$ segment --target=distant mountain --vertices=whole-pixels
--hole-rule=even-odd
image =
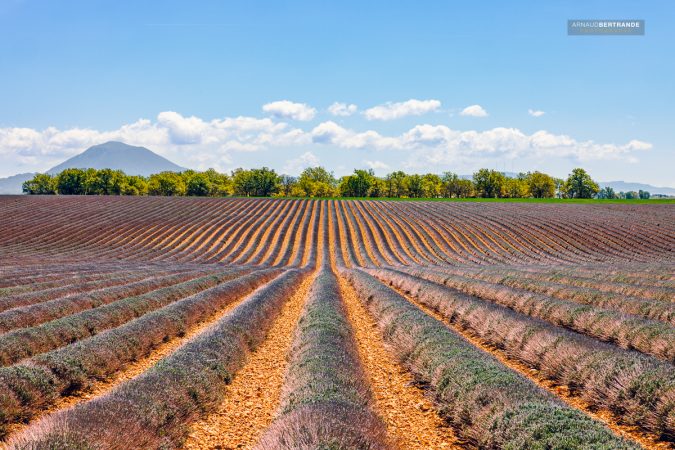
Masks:
[[[32,179],[35,175],[35,173],[23,173],[19,174],[5,178],[0,178],[0,194],[22,194],[22,186],[25,181]]]
[[[675,195],[675,188],[665,187],[657,187],[652,185],[640,183],[620,181],[609,181],[605,182],[599,182],[600,188],[610,187],[616,191],[614,192],[622,192],[637,191],[641,190],[650,192],[652,194]]]
[[[121,142],[110,141],[103,144],[93,146],[81,153],[48,170],[48,174],[57,174],[68,168],[87,168],[102,169],[107,168],[124,171],[127,175],[138,175],[147,176],[164,171],[174,171],[178,172],[187,170],[160,156],[146,148],[127,145]],[[26,173],[0,179],[0,194],[22,194],[22,184],[33,177],[36,173]]]
[[[50,174],[56,174],[68,168],[87,168],[102,169],[107,168],[124,171],[127,175],[139,175],[146,176],[165,171],[184,171],[185,169],[143,147],[130,146],[121,142],[110,141],[103,144],[93,146],[82,153],[69,159],[46,172]]]

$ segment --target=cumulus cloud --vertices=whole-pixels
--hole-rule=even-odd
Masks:
[[[262,108],[265,112],[269,113],[278,118],[291,119],[301,121],[308,121],[314,118],[316,113],[316,109],[304,103],[297,103],[286,100],[282,100],[265,104]]]
[[[298,175],[305,169],[309,167],[315,167],[320,164],[320,160],[315,154],[310,151],[308,151],[298,156],[300,157],[288,160],[283,168],[283,173],[294,175]]]
[[[382,169],[389,169],[389,165],[381,161],[376,160],[374,161],[368,160],[364,160],[363,163],[368,167],[375,170]]]
[[[423,100],[411,99],[407,101],[394,103],[390,102],[367,109],[364,113],[365,117],[369,120],[383,120],[383,121],[396,119],[408,116],[417,116],[438,110],[441,106],[440,100]]]
[[[173,111],[162,112],[158,115],[157,120],[159,126],[163,127],[167,130],[172,141],[177,144],[195,144],[200,143],[207,125],[202,119],[193,116],[189,117],[185,117]]]
[[[399,148],[400,143],[397,138],[383,136],[378,132],[371,130],[363,132],[357,132],[344,128],[332,121],[327,121],[316,126],[310,133],[312,142],[322,144],[329,144],[348,149],[362,149],[366,148],[379,149],[388,149]]]
[[[348,116],[352,115],[357,111],[358,107],[354,104],[349,104],[336,102],[328,107],[328,112],[334,116]]]
[[[553,134],[546,131],[538,131],[529,135],[516,128],[499,127],[483,131],[470,130],[466,131],[453,130],[443,125],[418,125],[398,136],[385,136],[373,130],[358,132],[345,128],[331,121],[318,124],[310,133],[314,143],[331,145],[346,149],[403,150],[415,152],[413,158],[422,163],[438,164],[436,163],[450,164],[457,158],[473,158],[500,159],[560,157],[582,161],[617,159],[634,160],[632,154],[651,149],[652,144],[634,139],[623,145],[597,143],[593,141],[578,141],[569,136]]]
[[[211,167],[221,170],[231,168],[231,163],[238,160],[237,154],[275,149],[296,150],[300,157],[286,161],[285,169],[289,173],[297,173],[306,167],[319,164],[318,155],[311,151],[323,148],[351,150],[408,152],[409,167],[449,165],[464,161],[476,165],[507,159],[529,158],[536,159],[566,158],[581,162],[596,160],[620,160],[635,162],[638,154],[653,148],[650,143],[639,140],[632,140],[624,144],[602,143],[591,140],[578,140],[569,135],[553,133],[543,130],[528,134],[516,128],[499,127],[482,131],[472,130],[455,130],[443,125],[419,124],[399,134],[387,135],[371,129],[357,130],[346,128],[332,121],[325,121],[309,129],[304,129],[267,118],[245,117],[231,117],[208,120],[192,116],[187,117],[168,110],[159,114],[155,120],[141,119],[113,130],[106,131],[78,128],[63,130],[52,127],[41,130],[26,128],[0,128],[0,157],[10,164],[4,164],[2,176],[22,172],[46,170],[93,145],[112,140],[118,140],[133,145],[145,146],[183,166],[199,169]],[[388,161],[385,156],[364,160],[367,167],[384,169]]]
[[[17,171],[44,171],[93,145],[113,140],[122,141],[132,145],[144,146],[184,166],[200,169],[211,167],[222,169],[232,160],[231,153],[256,151],[277,146],[298,146],[311,142],[311,137],[302,130],[291,127],[285,123],[278,123],[268,118],[241,117],[207,120],[196,117],[185,117],[173,111],[160,112],[155,122],[144,118],[111,131],[103,131],[76,128],[65,130],[50,127],[40,131],[28,128],[0,128],[0,156],[12,162],[15,168],[4,175],[10,175]]]
[[[544,115],[545,113],[544,111],[538,110],[528,109],[528,114],[533,117],[540,117]]]
[[[488,115],[487,111],[484,108],[477,104],[466,107],[462,110],[460,114],[461,116],[480,117],[487,117]]]

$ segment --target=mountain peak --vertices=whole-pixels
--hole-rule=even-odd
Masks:
[[[134,146],[118,141],[109,141],[104,143],[92,146],[80,154],[69,159],[47,171],[50,174],[56,174],[68,168],[79,168],[84,169],[88,168],[101,169],[106,168],[123,171],[129,175],[141,175],[146,176],[165,171],[181,171],[185,169],[144,147]]]

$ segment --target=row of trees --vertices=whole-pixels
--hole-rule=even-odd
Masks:
[[[164,172],[147,177],[128,175],[119,170],[105,169],[67,169],[56,175],[38,174],[32,179],[23,183],[23,192],[29,194],[54,195],[52,194],[73,195],[151,195],[174,196],[225,196],[231,194],[231,180],[228,175],[219,173],[212,169],[202,172],[198,172],[190,170],[180,173],[174,172]]]
[[[474,173],[472,179],[465,179],[452,172],[440,174],[407,174],[401,171],[395,171],[383,177],[377,177],[372,170],[356,169],[353,174],[337,178],[323,167],[306,168],[299,177],[278,174],[273,170],[265,167],[257,169],[236,169],[230,175],[219,173],[212,169],[206,171],[164,172],[146,177],[127,175],[123,172],[109,169],[67,169],[57,175],[39,174],[22,185],[24,192],[30,194],[97,195],[226,196],[230,195],[267,197],[272,196],[299,197],[379,197],[402,198],[465,198],[474,197],[497,198],[594,198],[620,198],[611,188],[601,189],[584,170],[579,168],[573,170],[566,180],[555,178],[540,172],[522,173],[515,177],[509,177],[495,170],[481,169]],[[649,198],[649,192],[642,192],[623,194],[623,198]]]
[[[614,189],[608,186],[607,187],[600,189],[596,197],[600,199],[647,199],[651,198],[650,192],[642,190],[636,191],[620,192],[616,193]]]

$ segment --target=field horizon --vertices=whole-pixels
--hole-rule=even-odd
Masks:
[[[465,202],[488,203],[528,203],[575,204],[675,204],[675,198],[626,199],[601,199],[593,198],[589,199],[569,198],[483,198],[479,197],[471,198],[410,198],[388,197],[291,197],[240,196],[232,195],[221,199],[258,199],[281,200],[351,200],[388,202],[386,201],[399,202]],[[0,197],[20,197],[25,196],[24,194],[0,194]],[[105,195],[98,195],[98,197],[108,197]]]

